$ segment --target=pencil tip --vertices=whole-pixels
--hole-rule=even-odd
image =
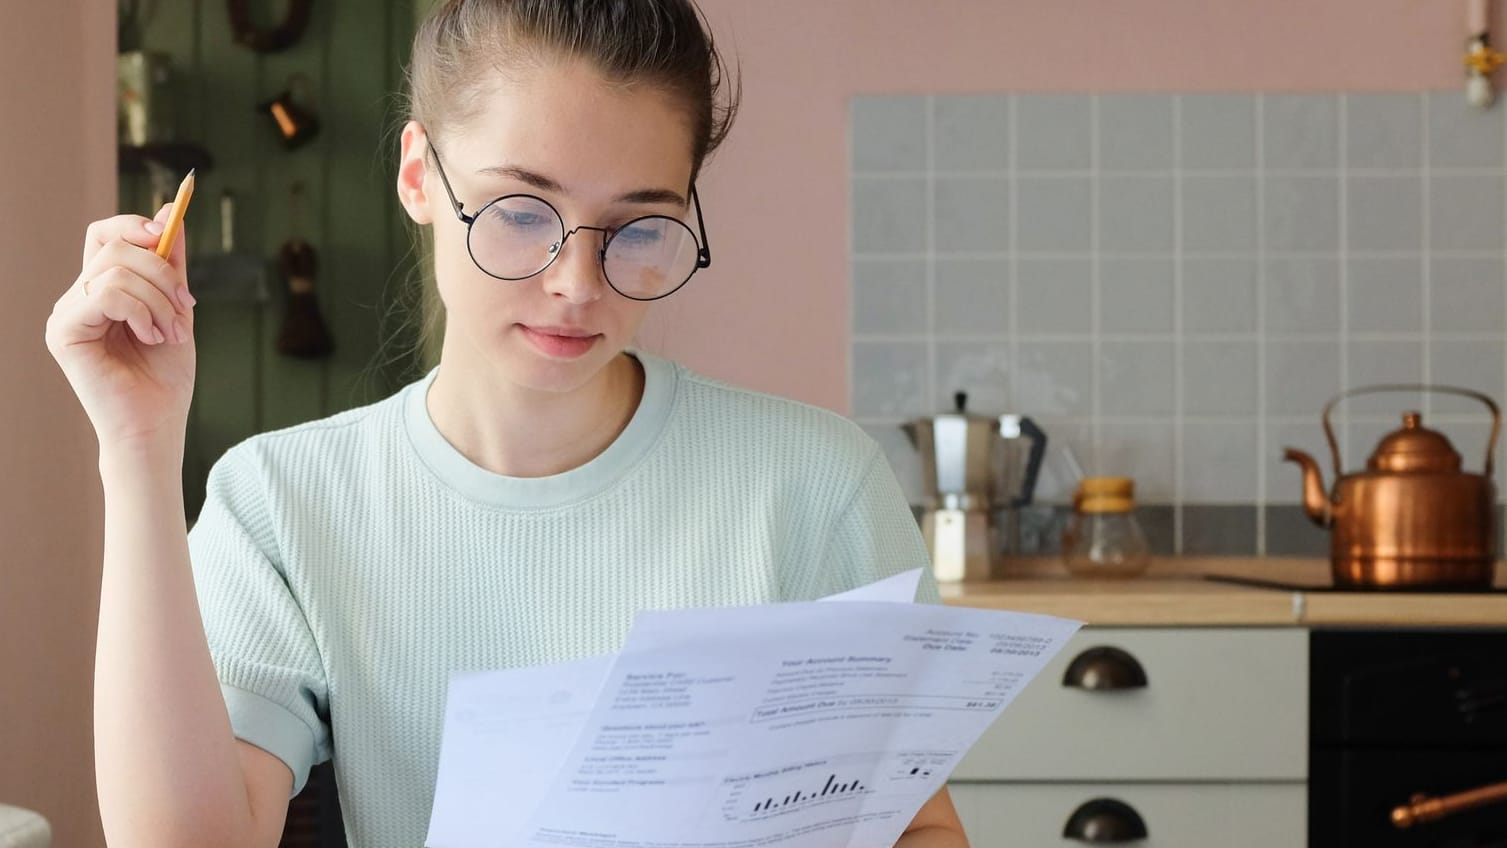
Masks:
[[[196,170],[196,168],[192,168],[187,176],[190,177],[194,177]]]

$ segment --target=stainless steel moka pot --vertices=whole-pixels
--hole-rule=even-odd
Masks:
[[[922,529],[938,582],[990,579],[996,543],[996,514],[1002,507],[1018,508],[1031,502],[1046,443],[1046,434],[1027,417],[1016,415],[982,416],[966,412],[967,393],[956,392],[953,412],[915,419],[900,426],[920,454],[927,500],[922,518]],[[1030,443],[1023,464],[1018,460],[1020,439]]]

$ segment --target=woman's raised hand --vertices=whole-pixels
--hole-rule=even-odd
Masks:
[[[46,325],[47,347],[66,375],[93,425],[103,450],[156,442],[182,446],[195,375],[192,298],[187,287],[185,268],[186,233],[181,232],[167,259],[160,258],[155,251],[169,209],[164,205],[153,221],[137,215],[120,215],[92,223],[86,231],[81,272],[56,303]]]

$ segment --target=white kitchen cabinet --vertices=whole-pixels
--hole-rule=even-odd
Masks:
[[[1238,846],[1300,846],[1306,843],[1308,716],[1308,633],[1301,627],[1228,628],[1212,627],[1126,628],[1091,627],[1083,629],[986,732],[952,775],[951,791],[975,848],[1078,844],[1063,833],[1074,813],[1097,799],[1111,799],[1097,808],[1108,818],[1139,819],[1147,835],[1128,844],[1164,848],[1234,848]]]
[[[1084,780],[1199,781],[1304,781],[1307,767],[1308,642],[1306,629],[1295,627],[1250,628],[1084,628],[1002,715],[954,771],[953,779],[996,781]],[[1090,689],[1064,685],[1064,673],[1076,658],[1092,648],[1109,648],[1121,661],[1137,664],[1147,678],[1144,686],[1120,689]]]
[[[1078,808],[1097,799],[1109,798],[1127,804],[1145,827],[1146,838],[1125,843],[1143,848],[1294,848],[1306,844],[1306,789],[1303,783],[1273,784],[1165,784],[1107,783],[1022,784],[1014,783],[956,783],[949,788],[973,848],[1036,848],[1087,843],[1064,836],[1064,827]]]

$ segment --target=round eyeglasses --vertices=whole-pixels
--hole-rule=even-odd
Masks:
[[[477,268],[492,277],[510,282],[526,279],[543,272],[560,254],[568,238],[582,230],[602,233],[602,243],[597,255],[606,281],[616,292],[632,300],[649,301],[666,297],[681,288],[700,269],[711,266],[704,221],[693,184],[690,194],[700,230],[699,241],[688,225],[676,218],[660,215],[641,216],[613,228],[579,225],[567,231],[561,214],[545,200],[529,194],[514,194],[496,198],[469,216],[456,198],[436,151],[430,146],[439,175],[458,219],[467,225],[467,248]]]

